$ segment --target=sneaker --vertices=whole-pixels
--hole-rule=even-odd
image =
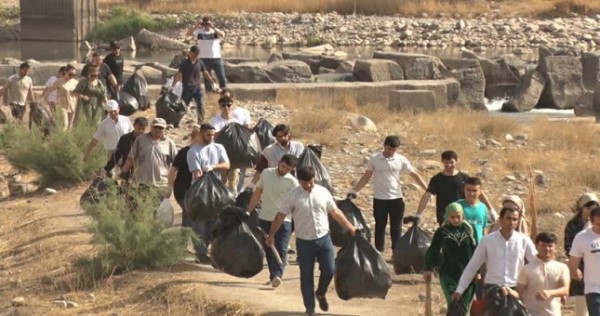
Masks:
[[[316,295],[316,297],[318,301],[319,306],[322,311],[327,312],[329,307],[327,300],[325,296],[326,295]]]
[[[211,260],[209,256],[205,254],[200,254],[202,255],[197,255],[196,258],[195,262],[199,264],[211,264]]]
[[[304,315],[312,316],[316,315],[315,314],[314,310],[306,310]]]
[[[276,288],[280,286],[282,281],[280,277],[275,276],[272,280],[271,282],[271,286],[274,288]]]

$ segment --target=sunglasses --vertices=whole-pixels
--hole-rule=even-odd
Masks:
[[[222,106],[220,107],[230,107],[234,104],[232,103],[225,103],[220,105]]]
[[[89,75],[90,78],[96,78],[99,76],[97,75]]]

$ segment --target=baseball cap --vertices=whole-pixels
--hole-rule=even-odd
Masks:
[[[151,126],[154,127],[159,127],[166,128],[167,126],[166,121],[162,118],[155,118],[152,122]]]
[[[119,105],[117,101],[111,99],[111,100],[108,101],[104,107],[105,110],[109,112],[114,111],[120,110],[119,109]]]
[[[585,194],[581,195],[577,202],[578,207],[582,208],[583,207],[587,204],[591,202],[596,202],[597,204],[599,200],[598,199],[597,195],[594,193],[583,193]]]

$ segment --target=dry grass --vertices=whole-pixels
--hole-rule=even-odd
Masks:
[[[587,0],[534,0],[528,1],[506,0],[496,2],[484,0],[374,0],[370,1],[350,0],[290,0],[286,1],[274,0],[251,0],[247,1],[227,0],[184,1],[180,0],[100,0],[101,7],[108,8],[117,4],[125,4],[150,12],[168,13],[195,12],[230,13],[243,11],[248,12],[299,12],[310,13],[335,11],[342,14],[349,14],[354,12],[369,15],[387,15],[398,14],[410,16],[421,16],[424,12],[431,15],[441,12],[449,14],[459,14],[463,16],[472,16],[498,8],[507,15],[546,17],[563,16],[573,12],[583,14],[600,13],[600,2]]]

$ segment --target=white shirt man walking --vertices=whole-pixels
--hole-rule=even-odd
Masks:
[[[104,107],[108,114],[104,120],[99,125],[85,152],[83,159],[84,161],[88,160],[89,156],[99,141],[102,141],[108,157],[110,159],[115,151],[120,138],[124,135],[133,131],[134,129],[132,124],[129,118],[119,114],[119,105],[117,101],[113,100],[109,100]]]

